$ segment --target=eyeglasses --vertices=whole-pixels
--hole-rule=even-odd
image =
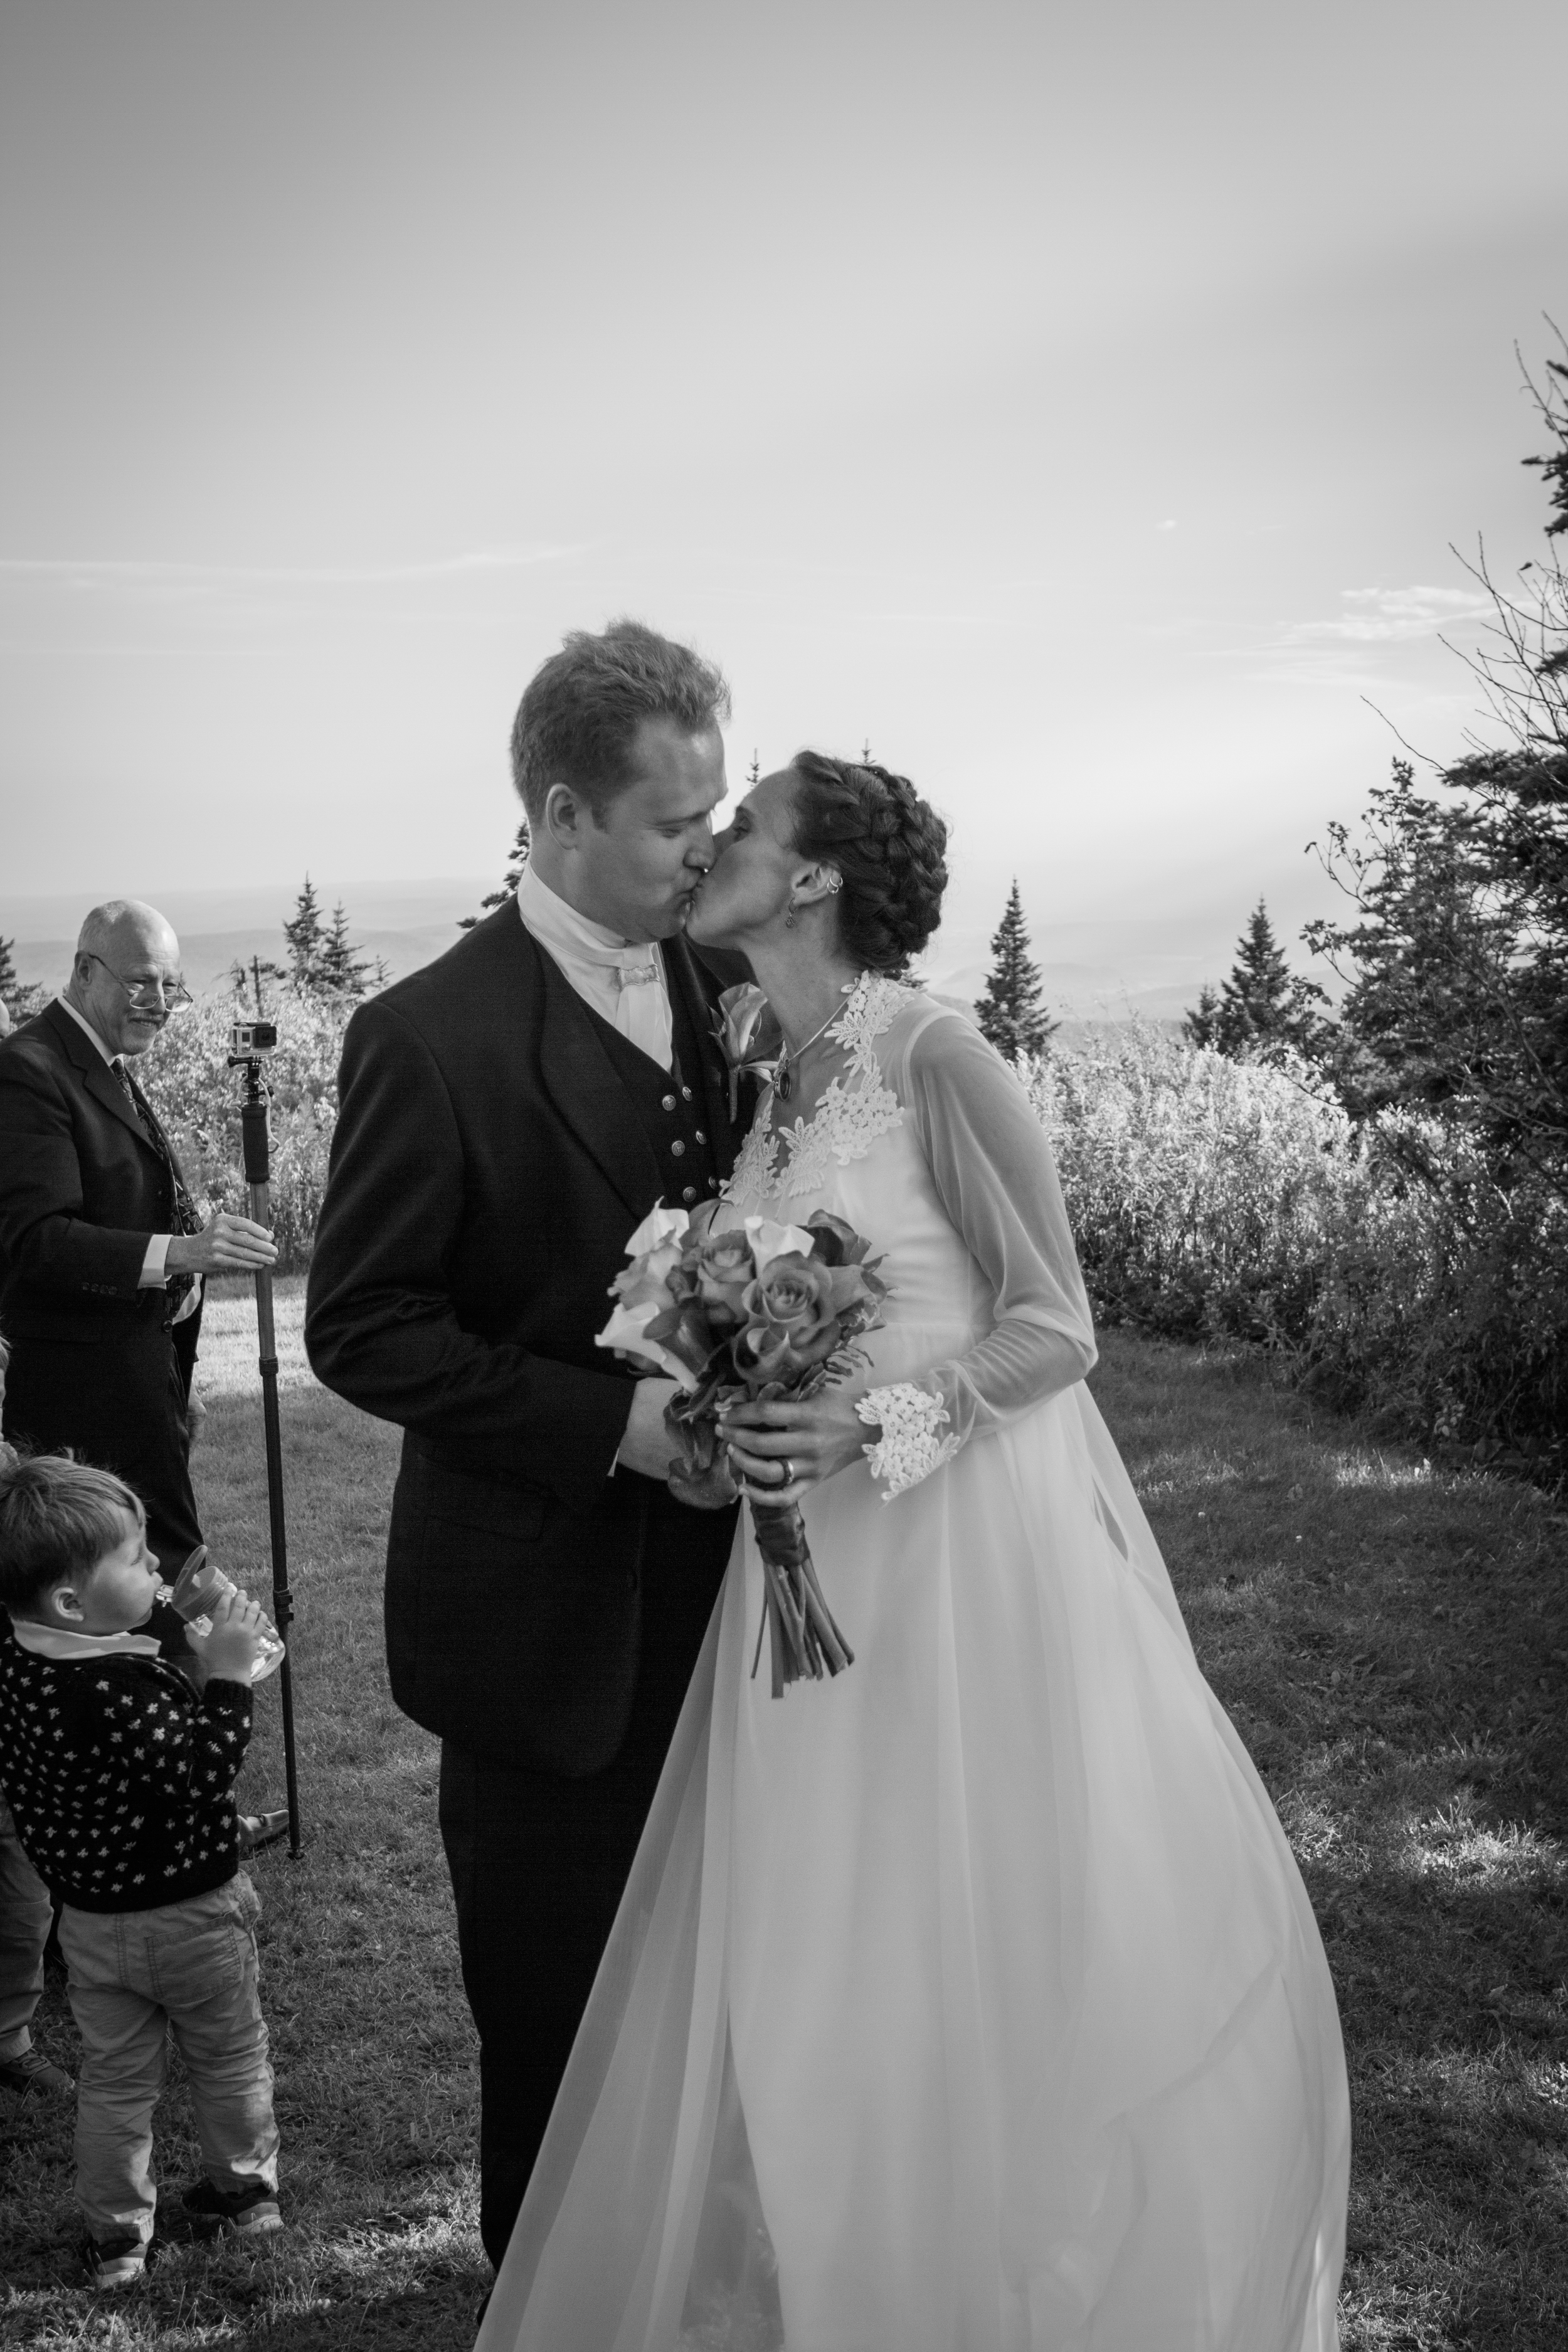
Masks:
[[[180,976],[167,982],[153,979],[128,982],[94,951],[84,951],[89,960],[100,963],[132,1003],[157,1003],[172,1017],[191,1009],[194,1000]]]

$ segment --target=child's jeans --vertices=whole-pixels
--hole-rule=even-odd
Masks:
[[[278,2135],[274,2122],[267,2030],[259,2010],[255,1927],[260,1904],[247,1874],[240,1873],[224,1886],[163,1907],[108,1915],[63,1907],[59,1938],[69,1967],[69,2000],[82,2039],[76,2135],[77,2189],[89,2232],[96,2242],[129,2234],[150,2239],[156,2199],[151,2167],[153,2109],[165,2080],[167,2034],[171,2028],[185,2065],[205,2166],[212,2183],[226,2193],[277,2185]]]

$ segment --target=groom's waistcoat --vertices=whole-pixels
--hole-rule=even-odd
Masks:
[[[725,1069],[710,1028],[719,986],[679,940],[666,947],[679,1077],[671,1077],[591,1011],[508,903],[441,958],[359,1007],[345,1037],[331,1168],[310,1272],[306,1337],[312,1365],[326,1386],[405,1431],[388,1550],[385,1630],[393,1694],[405,1711],[434,1732],[499,1761],[577,1774],[599,1769],[617,1753],[638,1679],[644,1579],[662,1580],[661,1559],[689,1563],[718,1587],[733,1517],[679,1506],[660,1483],[614,1467],[629,1409],[629,1370],[596,1346],[630,1234],[658,1202],[693,1208],[726,1177],[735,1154]]]
[[[721,1180],[716,1137],[702,1083],[704,1042],[699,1035],[683,992],[671,989],[674,1066],[667,1073],[594,1010],[585,1007],[653,1150],[666,1186],[661,1197],[666,1207],[691,1209],[716,1194]]]

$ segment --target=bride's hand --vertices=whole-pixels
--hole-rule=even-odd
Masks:
[[[721,1420],[734,1475],[751,1499],[783,1506],[798,1503],[811,1488],[862,1457],[865,1446],[877,1441],[879,1432],[858,1418],[854,1398],[827,1389],[808,1400],[738,1403],[721,1414]]]

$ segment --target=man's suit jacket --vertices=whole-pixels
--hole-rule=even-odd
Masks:
[[[394,1697],[422,1725],[499,1761],[578,1774],[613,1758],[626,1724],[637,1675],[641,1563],[654,1523],[679,1513],[710,1546],[724,1531],[674,1503],[661,1485],[613,1468],[631,1403],[628,1372],[595,1345],[628,1235],[662,1194],[654,1149],[584,1003],[508,902],[438,960],[361,1006],[345,1034],[331,1172],[310,1270],[305,1341],[324,1384],[405,1431],[388,1560],[386,1636]],[[718,986],[680,940],[665,943],[667,971],[706,1039]],[[707,1123],[727,1173],[733,1150],[725,1077],[716,1050],[701,1058]]]
[[[13,1342],[63,1340],[109,1345],[170,1320],[171,1304],[166,1290],[138,1286],[150,1235],[176,1230],[168,1171],[142,1130],[132,1105],[90,1040],[58,1004],[50,1004],[0,1045],[0,1327]],[[173,1329],[187,1385],[200,1318],[193,1314]]]

